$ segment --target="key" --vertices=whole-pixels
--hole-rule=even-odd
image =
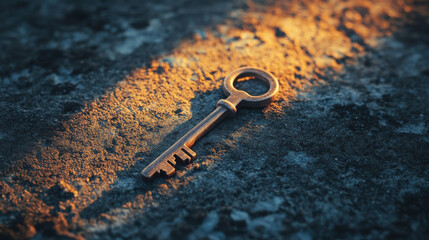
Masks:
[[[189,148],[197,141],[225,118],[234,116],[237,111],[237,107],[262,107],[268,105],[279,90],[279,85],[277,79],[271,74],[261,69],[245,67],[237,69],[228,75],[225,79],[222,87],[224,93],[228,98],[217,101],[217,108],[193,128],[168,149],[157,158],[144,169],[142,170],[141,175],[148,180],[156,175],[164,175],[168,177],[174,174],[177,163],[188,163],[196,158],[196,153]],[[264,94],[257,96],[251,95],[244,91],[236,89],[233,84],[238,77],[254,76],[263,79],[269,86],[269,90]]]

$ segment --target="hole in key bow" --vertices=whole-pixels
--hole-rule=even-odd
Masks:
[[[261,78],[260,78],[256,76],[251,76],[244,74],[243,75],[239,75],[235,80],[233,84],[234,88],[247,92],[250,95],[254,96],[258,96],[268,92],[269,88],[270,87],[268,83]]]

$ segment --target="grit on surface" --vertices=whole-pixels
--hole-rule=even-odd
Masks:
[[[34,3],[25,1],[7,4],[2,13],[4,25],[0,30],[1,62],[0,115],[0,194],[0,235],[9,238],[76,238],[103,239],[116,238],[181,239],[231,239],[394,238],[429,238],[429,134],[429,67],[428,4],[422,1],[214,1],[165,1],[157,3],[135,1],[103,3],[99,1],[88,7],[84,1]],[[224,76],[243,65],[264,68],[277,77],[281,86],[279,96],[265,109],[240,109],[235,117],[224,121],[192,148],[199,155],[193,163],[178,167],[175,177],[146,182],[138,175],[143,168],[213,110],[217,101],[224,97],[221,88]]]

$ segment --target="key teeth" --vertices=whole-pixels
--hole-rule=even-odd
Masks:
[[[189,160],[193,160],[195,159],[197,155],[193,150],[188,147],[189,146],[184,145],[181,150],[187,154],[191,159]]]
[[[196,157],[196,153],[189,148],[190,147],[184,146],[176,152],[173,156],[175,157],[175,163],[176,163],[178,159],[181,163],[186,164],[192,161]]]
[[[159,168],[158,172],[161,176],[164,172],[165,175],[169,177],[170,176],[171,176],[175,173],[175,169],[174,165],[173,165],[169,162],[164,162],[164,164]]]
[[[175,167],[177,163],[176,159],[177,160],[174,154],[173,156],[172,156],[168,159],[165,161],[167,162],[174,167]]]
[[[169,161],[165,161],[161,163],[155,168],[148,169],[144,169],[141,173],[141,174],[144,178],[149,179],[155,176],[156,175],[166,175],[167,177],[172,176],[175,172],[174,164],[173,166]]]
[[[188,156],[185,152],[181,151],[179,151],[174,155],[176,158],[176,160],[180,160],[182,162],[180,163],[186,164],[190,162],[190,156]]]
[[[155,176],[153,175],[164,175],[168,177],[172,176],[175,172],[175,167],[177,164],[177,160],[178,160],[183,163],[188,163],[195,159],[196,157],[196,153],[191,149],[185,145],[177,151],[176,152],[176,153],[165,159],[154,168],[150,169],[144,169],[141,173],[141,175],[145,178],[149,179],[153,177]]]

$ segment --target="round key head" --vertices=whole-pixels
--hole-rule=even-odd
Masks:
[[[238,106],[251,107],[262,107],[268,105],[272,100],[274,96],[278,93],[279,87],[278,80],[271,74],[261,69],[249,67],[244,67],[236,70],[231,73],[224,79],[223,90],[226,96],[231,97],[235,97],[240,100],[236,102],[240,104]],[[261,95],[255,96],[251,95],[244,91],[234,88],[234,82],[240,77],[257,77],[261,79],[266,82],[269,87],[268,91]]]

